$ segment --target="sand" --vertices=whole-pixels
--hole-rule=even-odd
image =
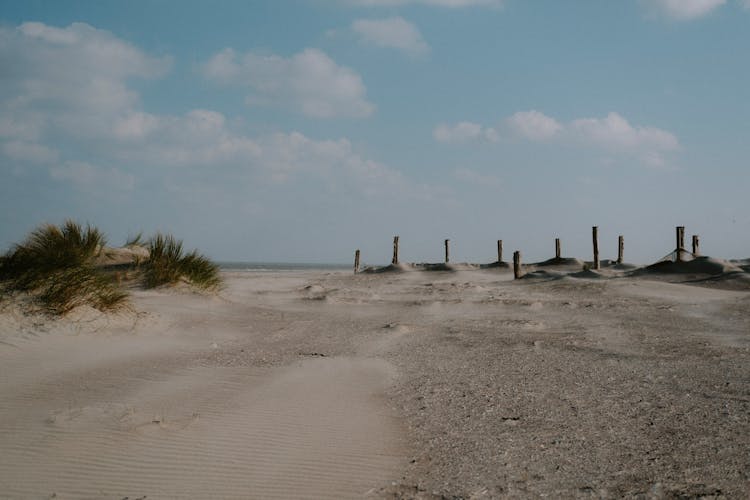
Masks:
[[[711,275],[649,273],[633,276],[614,269],[574,274],[553,266],[517,282],[507,269],[455,266],[430,272],[407,267],[395,272],[352,274],[343,271],[223,272],[227,287],[217,295],[200,295],[182,289],[134,290],[133,310],[113,316],[82,308],[59,320],[23,313],[15,300],[0,301],[0,498],[532,498],[543,496],[558,498],[745,498],[750,496],[750,292],[743,271]]]

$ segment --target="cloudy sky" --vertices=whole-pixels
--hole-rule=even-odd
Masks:
[[[440,0],[68,1],[0,1],[0,250],[7,248],[40,223],[73,219],[98,225],[116,245],[137,232],[169,231],[218,260],[348,262],[359,247],[366,263],[388,262],[392,235],[400,234],[404,261],[439,261],[444,238],[450,238],[455,260],[493,261],[496,239],[503,239],[508,254],[518,248],[528,261],[549,257],[559,236],[566,256],[590,257],[590,226],[598,225],[603,258],[616,255],[617,234],[625,235],[627,260],[644,263],[658,259],[672,250],[675,225],[685,225],[687,235],[700,234],[704,253],[724,257],[750,257],[750,0]]]

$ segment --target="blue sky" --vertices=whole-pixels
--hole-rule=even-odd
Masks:
[[[555,237],[561,238],[565,255],[589,258],[591,226],[598,225],[603,258],[616,255],[617,234],[626,236],[626,260],[646,263],[672,250],[675,225],[685,225],[687,235],[700,234],[704,253],[727,258],[750,257],[750,0],[625,0],[611,1],[477,0],[117,1],[0,1],[0,249],[8,248],[38,224],[71,218],[100,226],[114,245],[139,232],[169,231],[218,260],[349,262],[358,247],[366,263],[388,262],[392,235],[400,234],[404,261],[439,261],[444,237],[451,239],[454,260],[492,261],[497,238],[505,240],[506,259],[518,248],[528,261],[550,257]]]

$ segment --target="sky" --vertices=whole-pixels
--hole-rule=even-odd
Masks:
[[[388,263],[394,235],[399,235],[402,261],[441,261],[444,239],[450,238],[453,261],[489,262],[496,259],[496,240],[503,239],[507,261],[519,249],[527,262],[553,256],[555,238],[561,238],[563,256],[591,258],[591,226],[598,226],[601,258],[616,257],[618,235],[624,235],[626,262],[651,263],[674,249],[674,226],[686,225],[686,235],[700,234],[702,253],[723,258],[750,258],[750,0],[367,0],[134,1],[0,0],[0,252],[10,248],[38,225],[71,219],[100,227],[114,246],[139,233],[169,232],[218,261],[351,263],[355,249],[361,249],[363,263]]]

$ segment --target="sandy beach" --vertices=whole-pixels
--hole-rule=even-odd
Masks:
[[[192,1],[0,0],[0,500],[241,500],[310,499],[465,500],[510,499],[750,500],[750,0],[310,0]]]
[[[0,498],[518,498],[746,498],[750,493],[750,304],[746,272],[709,280],[673,275],[572,277],[549,270],[517,281],[507,269],[356,274],[344,271],[223,271],[224,287],[219,293],[198,294],[182,288],[132,289],[132,310],[110,315],[82,307],[59,319],[23,314],[17,302],[4,298],[0,306]]]

